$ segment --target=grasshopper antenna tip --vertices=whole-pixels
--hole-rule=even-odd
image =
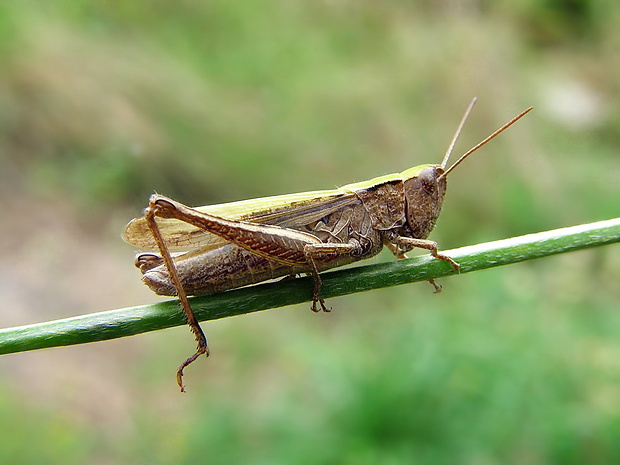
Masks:
[[[520,113],[479,143],[473,147],[464,154],[452,165],[443,173],[437,178],[438,180],[444,177],[469,156],[498,135],[516,122],[532,110],[534,108],[531,106]],[[442,163],[442,169],[444,166]]]

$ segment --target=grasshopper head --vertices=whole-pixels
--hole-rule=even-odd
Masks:
[[[423,165],[407,170],[403,173],[406,207],[406,218],[407,224],[414,238],[425,239],[431,232],[440,213],[447,184],[447,175],[466,158],[528,113],[533,108],[530,107],[512,119],[464,154],[448,168],[446,168],[447,162],[465,121],[477,99],[474,99],[469,106],[440,165]]]
[[[404,185],[406,209],[405,212],[407,224],[414,238],[424,239],[428,236],[433,228],[440,213],[447,184],[446,177],[441,176],[444,172],[444,168],[440,165],[424,165],[419,167],[416,174],[404,179]]]

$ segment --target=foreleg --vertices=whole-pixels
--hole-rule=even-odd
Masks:
[[[443,260],[451,264],[455,271],[458,272],[461,266],[458,263],[448,256],[439,252],[438,245],[435,241],[399,236],[394,236],[389,238],[388,247],[397,258],[406,258],[405,252],[415,248],[420,248],[429,250],[432,256],[438,259]],[[435,289],[435,293],[441,292],[442,287],[431,278],[429,281]]]

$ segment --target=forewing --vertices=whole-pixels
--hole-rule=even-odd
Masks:
[[[298,228],[318,220],[336,210],[357,201],[355,194],[339,189],[333,190],[315,191],[254,199],[194,208],[195,210],[230,219]],[[158,219],[157,223],[168,245],[171,250],[187,250],[197,248],[208,250],[219,247],[227,242],[218,236],[176,219]],[[157,246],[145,218],[136,218],[127,225],[123,234],[123,239],[135,247],[147,250],[156,250]]]

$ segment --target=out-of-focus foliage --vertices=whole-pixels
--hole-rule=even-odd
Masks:
[[[444,248],[618,216],[620,121],[619,4],[611,1],[316,1],[65,1],[0,3],[0,289],[4,297],[0,325],[5,326],[127,305],[147,297],[118,236],[123,223],[138,214],[153,190],[194,205],[337,186],[440,160],[465,107],[474,95],[480,98],[455,151],[462,152],[531,104],[536,110],[452,173],[444,210],[433,236]],[[214,355],[187,370],[188,396],[177,395],[173,375],[177,363],[191,352],[192,340],[184,329],[83,347],[4,357],[0,379],[0,455],[12,463],[387,463],[614,463],[620,459],[620,344],[618,247],[609,247],[445,280],[443,293],[436,297],[426,286],[410,286],[333,300],[334,314],[318,316],[301,307],[206,325]]]

